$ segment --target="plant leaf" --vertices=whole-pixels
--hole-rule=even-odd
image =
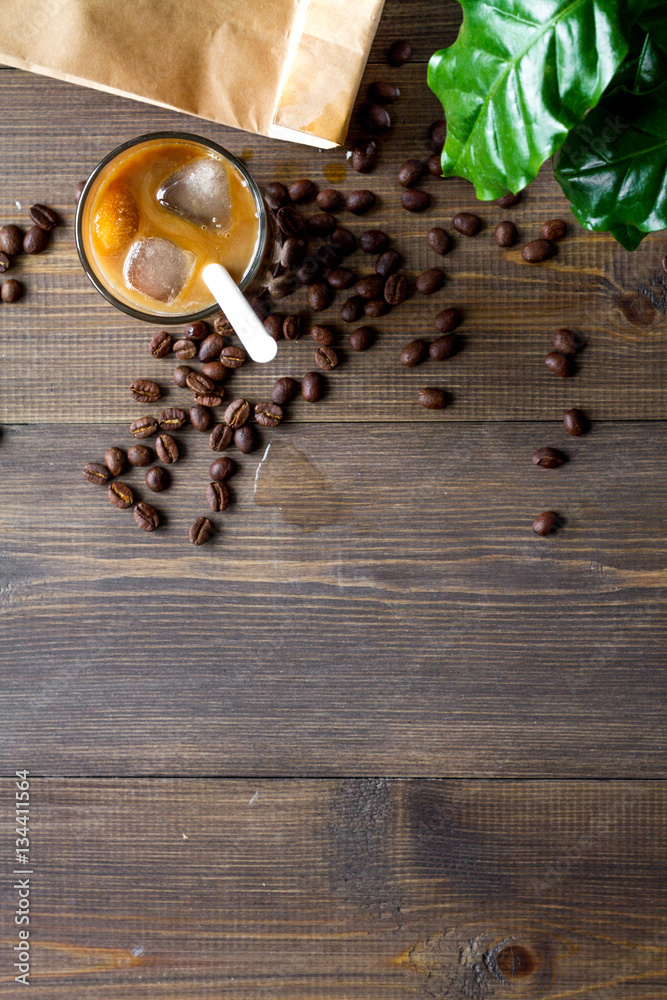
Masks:
[[[448,130],[442,157],[443,175],[460,175],[474,183],[478,198],[490,200],[525,187],[536,175],[542,163],[560,147],[570,131],[598,101],[629,50],[627,36],[634,21],[646,8],[645,0],[535,0],[460,0],[465,17],[456,43],[431,57],[428,74],[429,85],[443,103]]]

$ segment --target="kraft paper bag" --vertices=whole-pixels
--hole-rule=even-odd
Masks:
[[[0,0],[0,63],[181,111],[244,130],[326,148],[344,143],[351,111],[385,0],[138,0]]]

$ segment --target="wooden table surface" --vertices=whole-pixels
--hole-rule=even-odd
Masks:
[[[30,770],[33,867],[32,981],[42,998],[202,1000],[215,997],[341,998],[667,998],[664,753],[667,281],[660,265],[667,241],[654,234],[634,254],[576,225],[547,165],[512,214],[526,242],[547,218],[565,217],[570,229],[554,260],[535,268],[494,245],[491,231],[507,211],[477,202],[465,181],[426,179],[433,206],[421,217],[401,210],[395,170],[406,156],[426,157],[428,124],[441,113],[424,80],[428,55],[457,36],[460,8],[451,0],[388,0],[361,93],[374,78],[389,78],[403,90],[375,173],[357,176],[341,150],[321,152],[248,135],[185,116],[6,68],[0,69],[0,219],[24,224],[35,200],[52,204],[65,219],[46,254],[16,261],[29,292],[20,304],[0,306],[0,505],[0,746],[3,844],[13,846],[14,771]],[[154,498],[164,526],[147,536],[80,475],[111,444],[130,445],[129,422],[141,412],[126,388],[135,376],[155,377],[171,406],[188,400],[171,382],[172,364],[147,353],[153,328],[119,314],[95,292],[80,268],[73,241],[73,188],[108,150],[136,134],[172,127],[211,136],[245,159],[260,183],[310,176],[321,186],[373,188],[380,203],[367,217],[343,219],[355,231],[386,228],[412,276],[440,262],[425,245],[425,230],[465,209],[479,211],[486,227],[443,259],[446,287],[431,298],[415,296],[375,324],[378,344],[364,356],[344,351],[321,404],[293,403],[280,429],[262,432],[260,449],[239,459],[231,507],[218,516],[214,543],[197,550],[188,543],[188,527],[206,508],[208,439],[190,429],[169,491]],[[397,362],[401,347],[415,336],[433,337],[432,317],[447,304],[461,308],[463,350],[453,359],[407,371]],[[277,361],[234,373],[233,394],[265,399],[275,378],[313,368],[313,341],[280,342]],[[575,379],[553,378],[542,362],[560,325],[580,331],[586,340]],[[22,996],[11,966],[13,896],[8,888],[0,995]],[[415,59],[397,71],[386,68],[384,51],[398,36],[412,39]],[[453,401],[443,412],[424,411],[415,402],[422,385],[443,386]],[[535,468],[530,455],[543,444],[564,449],[570,460],[556,472]],[[564,516],[564,528],[546,540],[531,533],[532,518],[548,507]],[[569,439],[561,415],[576,405],[593,420],[589,435]],[[346,337],[339,296],[326,318]],[[302,291],[280,305],[281,311],[305,311]],[[358,252],[351,266],[370,274],[369,258]]]

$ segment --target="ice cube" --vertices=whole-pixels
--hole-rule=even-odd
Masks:
[[[139,211],[135,198],[130,190],[120,185],[109,187],[95,216],[94,221],[95,234],[104,252],[110,256],[118,254],[130,241],[137,231],[139,223]]]
[[[192,272],[196,259],[193,253],[183,250],[169,240],[156,237],[149,237],[134,243],[129,249],[124,265],[123,273],[126,285],[156,300],[169,303],[180,293]]]
[[[224,163],[219,160],[208,157],[201,157],[185,165],[164,181],[157,193],[158,200],[162,206],[204,228],[223,232],[229,230],[231,223],[231,205],[227,169]]]

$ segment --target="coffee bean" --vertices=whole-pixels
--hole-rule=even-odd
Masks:
[[[327,268],[334,269],[340,266],[344,255],[336,248],[326,243],[317,249],[316,255],[321,264]]]
[[[349,230],[343,227],[339,227],[331,234],[330,241],[345,257],[351,254],[356,250],[357,242],[355,235]]]
[[[566,431],[573,436],[579,436],[585,433],[589,427],[589,423],[586,417],[581,410],[574,408],[565,412],[563,420]]]
[[[522,195],[521,191],[516,194],[509,192],[497,200],[496,203],[500,207],[505,209],[514,207],[521,201]]]
[[[231,324],[225,315],[221,312],[215,316],[213,323],[214,331],[222,336],[229,336],[234,332]]]
[[[358,279],[355,285],[355,293],[364,299],[370,299],[380,297],[384,294],[385,280],[381,275],[375,274]]]
[[[430,409],[442,409],[446,407],[448,400],[446,392],[441,389],[433,387],[427,387],[419,390],[418,397],[418,401],[421,406]]]
[[[553,533],[564,524],[562,520],[556,512],[550,510],[542,513],[533,521],[532,528],[534,533],[540,536],[546,536]]]
[[[225,451],[231,445],[233,437],[233,432],[231,428],[225,424],[218,424],[213,429],[210,434],[208,443],[211,450],[218,452]]]
[[[179,449],[177,443],[171,435],[166,433],[161,435],[157,438],[156,445],[156,451],[160,460],[166,464],[172,464],[179,460]]]
[[[355,283],[356,277],[355,272],[348,268],[344,267],[339,267],[328,271],[326,277],[327,283],[336,290],[351,288]]]
[[[402,266],[403,260],[402,255],[396,250],[390,249],[379,255],[376,261],[375,268],[377,274],[384,278],[386,278],[395,273]]]
[[[293,341],[299,339],[301,334],[301,323],[299,315],[291,315],[284,318],[282,331],[286,340]]]
[[[324,282],[315,282],[308,288],[308,303],[311,309],[315,311],[323,311],[329,307],[333,298],[333,291],[331,287]]]
[[[269,281],[267,288],[270,296],[275,300],[279,300],[292,294],[296,289],[296,282],[293,273],[289,272],[273,278]]]
[[[218,358],[225,345],[225,338],[217,333],[210,333],[201,343],[198,350],[198,358],[203,364]]]
[[[503,220],[497,224],[494,233],[494,238],[495,242],[499,247],[508,248],[513,247],[516,243],[518,239],[518,231],[516,226],[511,220]]]
[[[214,460],[209,467],[210,478],[215,481],[221,482],[227,479],[236,472],[237,466],[233,459],[227,456],[222,457]]]
[[[280,262],[283,267],[290,268],[294,268],[301,264],[306,254],[307,249],[307,245],[305,240],[299,237],[291,237],[284,242],[280,252]]]
[[[229,490],[226,484],[215,481],[207,485],[206,495],[207,501],[209,505],[214,512],[220,512],[225,510],[229,504],[230,496]]]
[[[320,401],[324,394],[326,386],[325,378],[318,372],[311,371],[306,373],[303,377],[301,385],[301,392],[303,397],[306,402],[314,403]]]
[[[473,236],[480,232],[482,224],[481,220],[476,214],[468,212],[459,212],[452,220],[452,224],[455,229],[462,234],[468,236]]]
[[[563,378],[570,377],[574,374],[574,364],[571,357],[556,351],[548,353],[545,359],[545,363],[550,370],[555,374]]]
[[[145,482],[147,487],[153,492],[162,492],[168,488],[170,481],[169,473],[163,467],[154,466],[147,470],[145,476]]]
[[[213,533],[213,527],[209,519],[204,517],[199,517],[194,521],[189,530],[189,538],[191,543],[198,546],[204,544],[209,541]]]
[[[427,168],[429,173],[433,176],[441,179],[443,176],[441,160],[441,156],[434,153],[427,158]]]
[[[182,409],[174,407],[163,409],[159,419],[159,426],[164,431],[180,430],[187,422],[188,418],[186,412]]]
[[[457,351],[459,347],[459,339],[455,333],[450,333],[442,336],[433,341],[429,348],[429,354],[430,358],[436,361],[441,361],[446,360],[453,356]]]
[[[326,189],[319,192],[316,199],[318,205],[325,213],[334,212],[340,209],[344,206],[344,197],[340,192],[334,189]]]
[[[310,234],[321,237],[332,234],[337,227],[337,220],[335,216],[326,212],[322,212],[311,216],[306,220],[306,229]]]
[[[184,365],[179,365],[174,370],[173,376],[175,384],[181,388],[186,388],[186,381],[188,374],[194,370],[190,366]]]
[[[401,66],[410,60],[412,56],[412,47],[408,40],[402,39],[394,42],[389,49],[387,54],[387,58],[390,65],[396,67]]]
[[[180,360],[189,360],[195,357],[197,352],[197,348],[194,342],[186,338],[184,338],[175,342],[173,346],[173,350],[176,357]]]
[[[9,279],[4,281],[0,290],[0,297],[3,302],[10,304],[17,302],[22,298],[25,291],[25,287],[22,282],[15,279]]]
[[[202,320],[200,320],[191,324],[186,328],[185,335],[186,338],[191,340],[198,344],[202,342],[209,336],[211,332],[209,324]]]
[[[348,193],[346,197],[346,204],[347,210],[356,215],[366,214],[375,204],[376,199],[374,194],[370,190],[364,189],[360,189]]]
[[[270,395],[271,401],[281,406],[285,405],[294,399],[299,390],[299,384],[294,378],[288,377],[281,377],[275,382]]]
[[[440,255],[445,255],[451,251],[453,244],[451,237],[444,228],[438,227],[434,227],[427,232],[426,241],[429,247],[436,253]]]
[[[384,298],[379,297],[364,301],[364,315],[373,319],[378,318],[386,314],[391,308]]]
[[[294,273],[295,278],[300,284],[308,286],[312,284],[322,277],[322,264],[314,257],[307,257],[304,262]]]
[[[190,421],[195,430],[203,433],[209,430],[213,421],[213,415],[208,408],[200,404],[195,404],[188,410]]]
[[[254,408],[254,414],[255,420],[260,426],[272,428],[278,426],[282,419],[283,415],[281,406],[270,401],[265,401],[256,404]]]
[[[390,241],[389,236],[384,232],[380,230],[370,230],[361,234],[359,238],[359,246],[365,252],[373,254],[380,254],[388,248]]]
[[[32,220],[35,224],[45,231],[49,231],[56,227],[60,221],[59,217],[55,211],[49,207],[41,204],[35,204],[30,208],[29,213]]]
[[[406,299],[408,288],[407,280],[404,275],[396,273],[391,275],[387,278],[384,290],[384,299],[388,304],[394,306],[399,305]]]
[[[311,330],[311,337],[320,344],[324,346],[331,346],[334,344],[336,336],[331,327],[322,325],[314,325]]]
[[[279,314],[270,314],[264,321],[264,326],[268,334],[276,341],[283,339],[283,323],[284,317]]]
[[[75,188],[74,193],[74,198],[75,206],[79,201],[87,182],[82,180],[78,182]]]
[[[110,477],[110,472],[106,465],[96,462],[86,463],[83,472],[83,476],[87,481],[97,485],[102,485],[106,483]]]
[[[415,213],[419,213],[424,211],[430,206],[430,195],[426,192],[420,189],[412,188],[402,192],[401,197],[401,206],[406,210]]]
[[[193,370],[186,378],[186,386],[194,392],[200,394],[211,393],[214,389],[214,382],[204,374]]]
[[[550,447],[543,447],[535,451],[532,457],[532,463],[544,468],[551,469],[560,467],[566,460],[566,456],[562,453]]]
[[[276,220],[281,231],[287,237],[297,237],[301,235],[304,229],[304,218],[296,207],[291,205],[283,206],[277,213]]]
[[[272,182],[266,185],[264,193],[265,200],[271,209],[276,211],[289,203],[289,196],[286,186],[279,182]]]
[[[147,532],[152,532],[159,526],[159,515],[153,506],[145,502],[141,502],[135,506],[133,514],[136,524],[143,530]]]
[[[160,331],[152,337],[150,344],[150,353],[156,358],[162,358],[166,356],[171,352],[173,344],[173,338],[165,331]]]
[[[130,386],[130,391],[133,398],[139,402],[148,403],[155,403],[162,395],[160,386],[153,381],[145,378],[141,378],[133,381]]]
[[[138,439],[143,439],[155,435],[158,430],[158,422],[153,416],[145,416],[134,420],[130,426],[130,431],[133,436]]]
[[[373,345],[375,338],[374,334],[370,327],[366,326],[359,327],[350,334],[349,340],[350,348],[356,352],[362,352],[367,350]]]
[[[337,366],[339,362],[338,357],[334,349],[329,346],[320,346],[315,353],[315,360],[319,367],[326,371],[330,371]]]
[[[411,188],[415,186],[421,178],[423,170],[423,163],[411,158],[404,161],[398,172],[398,180],[400,185],[406,188]]]
[[[111,447],[105,452],[104,461],[111,474],[115,476],[121,475],[127,466],[127,455],[125,451],[117,447]]]
[[[206,362],[202,367],[202,373],[212,380],[215,383],[224,383],[228,378],[230,370],[219,361]]]
[[[224,396],[220,393],[213,391],[214,392],[200,394],[195,392],[194,396],[194,400],[196,404],[210,408],[214,408],[220,406]]]
[[[444,272],[438,268],[431,268],[426,271],[421,273],[417,278],[415,283],[417,291],[421,294],[430,295],[437,291],[443,286],[445,279]]]
[[[233,432],[233,438],[235,446],[243,453],[251,453],[257,446],[257,437],[253,427],[247,424]]]
[[[128,485],[121,482],[114,482],[108,486],[107,494],[109,499],[114,506],[120,509],[128,509],[134,504],[134,497],[132,489]]]
[[[49,244],[49,236],[47,231],[35,225],[27,231],[23,239],[23,251],[29,254],[35,254],[43,252]]]
[[[288,193],[291,201],[298,204],[310,202],[315,199],[317,192],[317,187],[310,179],[302,178],[288,185]]]
[[[369,105],[362,109],[361,116],[368,130],[372,133],[381,133],[388,130],[391,126],[391,119],[389,114],[385,107],[377,102]]]
[[[447,333],[459,326],[462,321],[462,316],[459,310],[453,307],[450,307],[437,314],[434,320],[434,328],[441,333]]]
[[[247,361],[247,353],[241,348],[236,346],[224,347],[220,355],[220,362],[226,367],[232,369],[236,369],[242,366]]]
[[[584,338],[579,334],[564,328],[560,328],[554,335],[554,348],[562,354],[575,355],[584,345]]]
[[[0,250],[10,256],[20,253],[23,245],[23,232],[19,227],[13,224],[0,226]]]
[[[400,91],[398,87],[386,81],[375,81],[370,85],[368,93],[369,98],[373,101],[382,104],[393,104],[400,98]]]
[[[224,417],[225,423],[234,429],[242,426],[249,420],[251,413],[251,407],[247,400],[241,398],[237,398],[230,403],[225,412]]]
[[[377,147],[375,142],[370,139],[359,144],[352,152],[352,165],[354,170],[361,173],[367,173],[373,170],[377,161]]]
[[[364,301],[360,296],[356,295],[347,299],[341,309],[341,317],[346,323],[355,322],[363,315],[364,309]]]
[[[132,445],[127,452],[127,457],[128,461],[131,466],[147,466],[152,460],[153,453],[149,447],[142,445]]]
[[[5,272],[11,267],[11,262],[9,257],[5,252],[0,251],[0,274]]]
[[[444,119],[440,119],[432,122],[428,131],[428,141],[431,148],[435,154],[440,154],[446,140],[447,127]]]
[[[544,223],[542,227],[542,234],[545,239],[554,242],[560,240],[566,235],[567,229],[567,225],[565,221],[561,219],[553,219]]]
[[[522,250],[522,256],[524,260],[529,263],[540,263],[545,261],[553,256],[555,248],[549,240],[545,239],[537,239],[526,244]]]
[[[410,368],[415,367],[425,361],[428,356],[429,350],[427,343],[423,340],[419,339],[415,339],[406,345],[402,350],[400,356],[400,360],[403,365]]]

